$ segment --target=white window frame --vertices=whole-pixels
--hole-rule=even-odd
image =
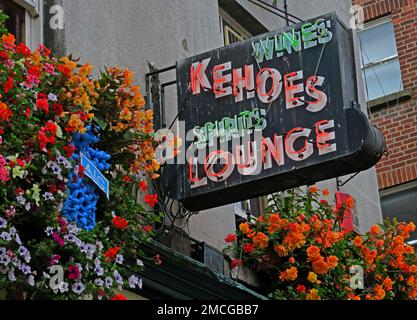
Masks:
[[[219,9],[220,15],[220,29],[223,41],[224,41],[224,45],[229,45],[230,43],[228,35],[228,33],[225,34],[225,30],[232,33],[233,34],[238,38],[241,40],[247,39],[253,36],[245,29],[235,20],[226,12],[222,9],[221,8]]]
[[[398,49],[396,45],[396,49],[397,53],[394,55],[387,57],[381,59],[376,61],[365,64],[363,63],[365,59],[363,56],[362,43],[360,52],[361,56],[362,57],[360,62],[361,66],[361,70],[363,74],[364,78],[366,77],[365,72],[367,70],[376,66],[384,64],[390,62],[399,58],[398,53]],[[365,32],[370,29],[374,28],[389,22],[393,24],[392,17],[390,16],[385,16],[387,17],[379,18],[379,19],[368,22],[365,24],[363,30],[362,30],[358,32],[359,34]],[[402,71],[400,67],[401,80],[402,88],[403,86]],[[365,85],[367,85],[367,79],[365,79],[365,81]],[[401,91],[400,87],[397,92]],[[368,100],[368,96],[366,101],[370,101],[372,100]],[[384,96],[379,97],[384,99]],[[394,36],[395,38],[395,34],[394,32]]]

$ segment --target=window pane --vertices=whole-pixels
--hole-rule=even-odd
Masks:
[[[365,65],[397,54],[397,50],[395,36],[393,26],[391,21],[382,24],[365,30],[359,33],[361,44],[363,60]]]
[[[383,216],[392,219],[395,217],[402,222],[408,222],[412,221],[417,225],[417,188],[415,187],[410,189],[393,194],[382,197],[381,201]],[[411,234],[410,240],[417,240],[417,230]]]
[[[365,82],[367,89],[368,97],[368,101],[401,91],[403,89],[401,73],[399,61],[400,60],[396,59],[389,62],[369,68],[364,69]]]

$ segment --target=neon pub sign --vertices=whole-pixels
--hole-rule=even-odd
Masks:
[[[350,32],[334,13],[278,31],[273,32],[177,62],[179,120],[183,121],[187,134],[184,147],[185,161],[165,169],[163,180],[169,196],[179,200],[190,210],[201,210],[307,184],[367,169],[375,165],[382,155],[384,148],[384,139],[380,131],[370,125],[358,103],[352,37]]]

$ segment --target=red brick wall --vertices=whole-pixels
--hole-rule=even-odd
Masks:
[[[371,116],[371,121],[384,132],[387,142],[389,156],[383,158],[377,166],[379,187],[383,189],[408,182],[417,179],[417,0],[352,0],[353,4],[360,5],[364,8],[365,21],[370,21],[384,16],[391,15],[393,21],[404,87],[412,91],[412,99],[389,106],[382,107],[374,111]]]

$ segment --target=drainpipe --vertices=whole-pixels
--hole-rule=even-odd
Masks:
[[[287,0],[284,0],[284,7],[286,22],[287,26],[289,26],[290,25],[288,13],[288,7]]]
[[[63,29],[57,28],[54,19],[59,12],[55,10],[61,10],[64,8],[64,4],[65,0],[43,0],[44,19],[43,23],[44,37],[44,42],[45,46],[49,48],[54,55],[61,56],[66,56],[65,30],[65,19],[67,18],[65,14],[65,10],[63,11],[64,27]]]

